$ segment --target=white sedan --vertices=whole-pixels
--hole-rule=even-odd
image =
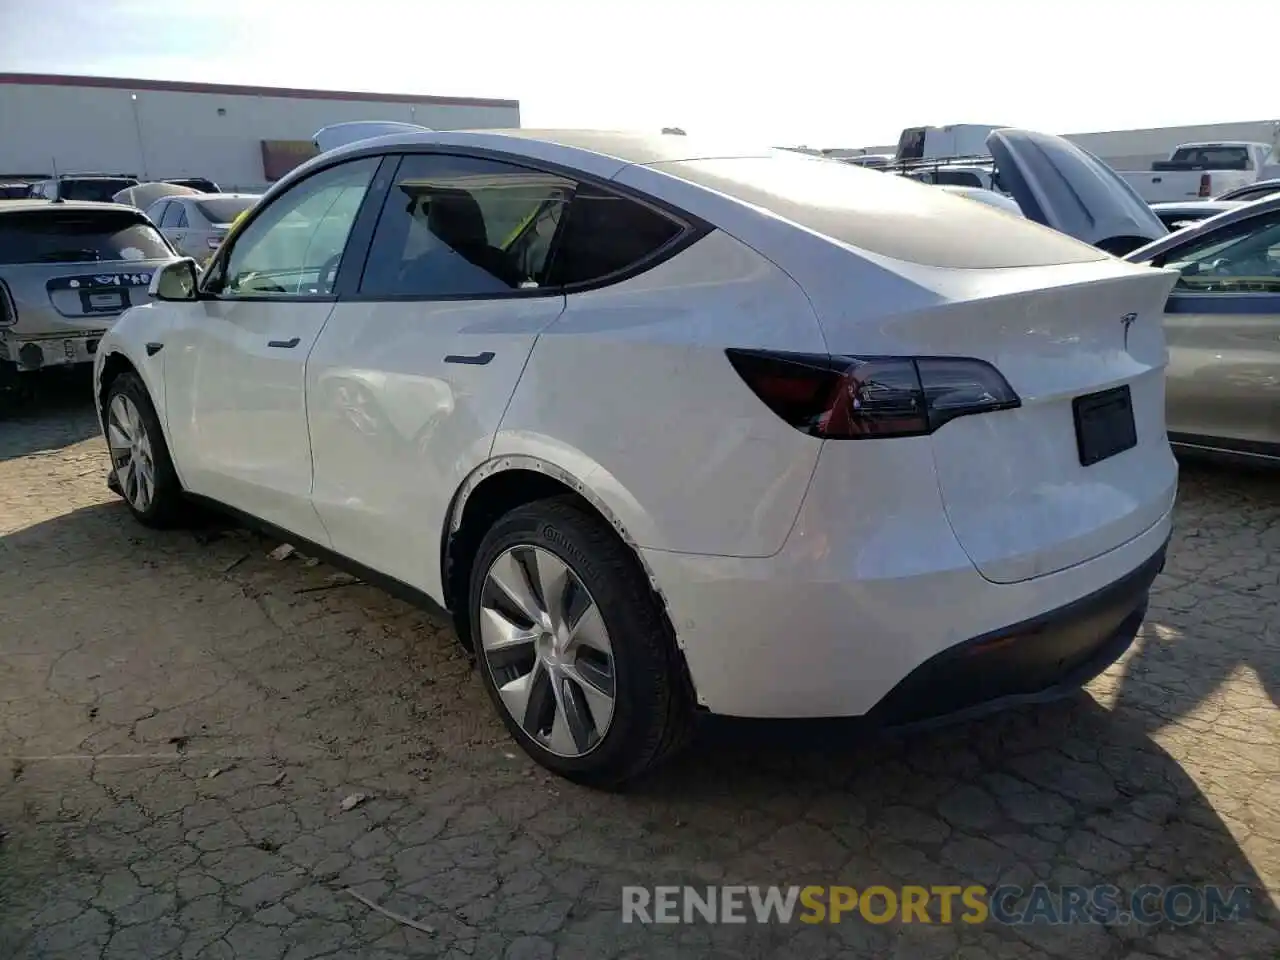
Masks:
[[[1070,691],[1112,662],[1135,637],[1168,540],[1178,472],[1164,433],[1162,309],[1175,277],[1123,262],[1055,231],[911,181],[793,152],[731,149],[663,135],[516,131],[403,133],[330,150],[290,173],[259,202],[201,275],[187,259],[157,273],[151,303],[126,312],[103,341],[95,368],[98,407],[114,466],[112,482],[142,523],[173,524],[189,500],[210,503],[404,594],[449,611],[510,734],[543,766],[581,782],[614,786],[641,774],[683,744],[698,711],[749,717],[865,716],[889,725],[966,714]]]

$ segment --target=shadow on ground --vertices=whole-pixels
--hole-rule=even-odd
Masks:
[[[47,450],[57,449],[89,438],[100,432],[92,400],[92,372],[87,370],[55,371],[23,375],[22,390],[0,391],[0,462]]]

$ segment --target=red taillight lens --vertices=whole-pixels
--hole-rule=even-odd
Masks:
[[[770,409],[789,424],[814,436],[833,439],[916,436],[927,435],[956,417],[1018,407],[1021,401],[1002,375],[990,364],[977,359],[940,357],[857,357],[731,349],[726,354],[739,375]]]
[[[1211,194],[1211,175],[1207,173],[1202,173],[1199,183],[1199,187],[1198,196],[1202,198],[1208,198]]]
[[[8,287],[4,281],[0,280],[0,327],[10,326],[16,323],[16,308]]]

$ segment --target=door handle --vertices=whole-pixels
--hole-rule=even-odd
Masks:
[[[300,342],[300,338],[295,337],[289,340],[272,340],[268,342],[268,346],[274,348],[292,348],[297,346]]]
[[[445,363],[452,363],[476,365],[486,365],[494,358],[495,354],[491,351],[487,351],[474,355],[446,355],[444,359]]]

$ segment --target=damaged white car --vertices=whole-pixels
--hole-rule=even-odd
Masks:
[[[684,745],[698,712],[754,717],[862,716],[887,725],[966,715],[1070,692],[1108,666],[1134,639],[1168,540],[1178,472],[1165,435],[1163,308],[1175,276],[1124,262],[1061,233],[902,178],[784,151],[727,149],[688,136],[522,130],[400,133],[332,149],[286,175],[247,216],[200,276],[189,259],[158,270],[151,304],[127,311],[104,338],[95,366],[98,407],[118,489],[140,522],[176,523],[188,499],[215,505],[420,602],[449,610],[509,733],[541,765],[582,782],[613,786],[640,775]],[[1064,207],[1065,159],[1033,135],[1009,136],[1004,177],[1053,223],[1088,222],[1098,239],[1144,237],[1144,217]]]

